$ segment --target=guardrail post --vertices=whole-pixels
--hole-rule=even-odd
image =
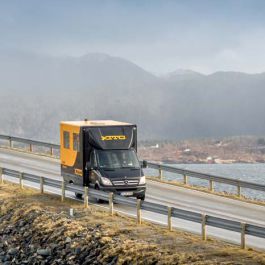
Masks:
[[[206,224],[207,216],[204,214],[202,214],[202,221],[201,226],[202,224],[201,231],[202,240],[206,240]]]
[[[23,189],[24,187],[24,182],[23,177],[24,173],[22,171],[19,176],[19,181],[20,189]]]
[[[212,193],[214,190],[214,184],[213,180],[209,180],[209,189]]]
[[[71,208],[70,207],[69,212],[70,217],[74,217],[74,210],[75,209]]]
[[[40,193],[43,194],[44,192],[44,178],[42,177],[40,177]]]
[[[29,144],[29,152],[33,152],[33,145],[31,144]]]
[[[111,191],[109,194],[109,212],[112,217],[113,215],[114,209],[113,204],[114,206],[113,201],[113,194]]]
[[[53,156],[53,147],[50,147],[50,156]]]
[[[245,249],[246,248],[245,239],[246,225],[246,223],[241,223],[241,249]]]
[[[140,224],[142,223],[141,208],[141,199],[137,199],[137,224],[141,225]]]
[[[241,187],[239,183],[237,186],[237,196],[240,197],[241,197]]]
[[[168,207],[168,230],[171,231],[172,231],[172,217],[171,219],[172,215],[172,207]]]
[[[163,178],[163,171],[159,166],[159,179],[162,180]]]
[[[65,183],[63,179],[62,184],[62,192],[61,201],[63,202],[65,198]]]
[[[4,184],[4,179],[3,172],[3,168],[0,168],[0,183],[1,185]]]
[[[85,186],[84,189],[84,207],[87,208],[88,208],[88,187]]]
[[[187,185],[188,183],[188,177],[185,173],[183,176],[183,181],[184,185]]]
[[[9,148],[12,148],[12,141],[10,137],[9,142]]]

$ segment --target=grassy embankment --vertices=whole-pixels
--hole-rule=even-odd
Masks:
[[[116,213],[112,218],[104,209],[92,205],[86,211],[81,203],[69,200],[62,203],[59,196],[40,194],[36,191],[31,189],[18,190],[18,186],[11,184],[0,185],[0,203],[1,207],[0,218],[0,263],[13,264],[43,264],[265,264],[265,254],[251,249],[242,250],[237,246],[213,239],[209,239],[204,242],[197,236],[190,233],[175,230],[169,233],[166,228],[145,222],[141,225],[136,225],[136,220]],[[76,209],[76,217],[69,217],[69,207]]]

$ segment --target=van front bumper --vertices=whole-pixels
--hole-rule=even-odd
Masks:
[[[119,187],[111,186],[106,186],[100,185],[100,190],[107,192],[112,192],[116,194],[131,197],[143,197],[145,194],[146,190],[146,186],[123,186]]]

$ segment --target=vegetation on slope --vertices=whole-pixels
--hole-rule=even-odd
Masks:
[[[116,214],[112,217],[101,208],[92,206],[87,210],[83,209],[82,204],[68,200],[64,203],[60,203],[60,198],[52,195],[40,195],[35,191],[28,189],[18,192],[18,186],[9,184],[0,186],[0,203],[1,207],[0,220],[0,264],[132,264],[265,264],[265,254],[250,250],[241,250],[236,246],[215,240],[210,239],[205,242],[201,241],[200,237],[184,232],[177,231],[169,232],[164,228],[148,223],[137,227],[135,219]],[[75,217],[69,217],[69,207],[75,208]]]

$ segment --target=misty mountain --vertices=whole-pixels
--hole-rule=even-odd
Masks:
[[[189,70],[178,70],[166,76],[158,77],[146,71],[128,60],[99,53],[88,54],[81,57],[56,57],[20,52],[14,53],[0,52],[0,133],[16,135],[57,142],[59,138],[59,124],[60,120],[95,119],[112,119],[132,122],[138,125],[140,139],[179,139],[195,137],[210,137],[246,134],[264,134],[265,129],[264,114],[265,108],[263,101],[265,94],[265,73],[253,75],[233,72],[219,72],[209,75],[205,75]]]
[[[163,78],[167,81],[169,82],[173,82],[185,80],[189,80],[193,79],[200,78],[204,77],[204,75],[198,72],[187,69],[178,69],[174,71],[167,74],[161,77]]]

